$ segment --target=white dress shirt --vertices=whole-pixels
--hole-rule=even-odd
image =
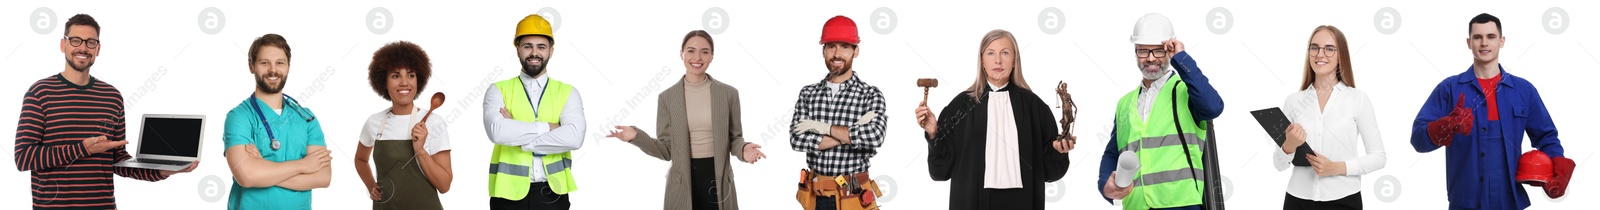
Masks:
[[[1285,101],[1282,109],[1291,122],[1301,125],[1306,134],[1306,143],[1317,153],[1332,161],[1345,163],[1346,175],[1318,176],[1311,166],[1293,166],[1291,162],[1294,156],[1302,156],[1307,154],[1285,154],[1280,148],[1273,153],[1273,165],[1280,171],[1293,169],[1286,193],[1299,198],[1316,201],[1327,201],[1336,200],[1359,192],[1362,188],[1360,175],[1367,174],[1384,167],[1386,160],[1384,147],[1370,99],[1364,92],[1347,86],[1341,82],[1335,85],[1324,109],[1319,107],[1317,92],[1314,87],[1289,95]],[[1358,152],[1356,145],[1358,135],[1365,150],[1365,154]]]
[[[1011,189],[1022,188],[1017,131],[1015,116],[1012,107],[1012,103],[1007,91],[998,91],[1002,88],[989,83],[990,89],[987,106],[986,132],[984,176],[984,189]]]
[[[543,74],[536,78],[521,73],[520,77],[530,99],[505,99],[497,86],[493,84],[485,90],[482,119],[489,138],[495,144],[502,145],[519,146],[525,151],[532,152],[536,154],[554,154],[579,149],[584,141],[583,137],[586,127],[583,108],[583,103],[577,88],[573,88],[561,113],[559,128],[551,130],[548,122],[526,122],[505,118],[500,114],[499,110],[505,107],[504,100],[533,100],[531,104],[538,104],[549,78]],[[531,182],[544,182],[546,178],[542,167],[532,167]]]
[[[1156,80],[1152,81],[1149,85],[1144,87],[1138,95],[1138,102],[1136,106],[1139,110],[1140,115],[1144,121],[1148,121],[1148,117],[1152,110],[1155,102],[1167,82],[1175,73],[1175,71],[1168,71],[1168,73]]]

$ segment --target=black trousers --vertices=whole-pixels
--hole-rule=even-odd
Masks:
[[[1308,210],[1358,210],[1363,209],[1362,204],[1361,195],[1359,192],[1336,200],[1326,201],[1314,201],[1295,197],[1286,193],[1283,209]]]
[[[718,210],[721,199],[717,194],[714,158],[695,158],[691,160],[691,179],[692,197],[693,201],[692,206],[694,210]]]
[[[539,182],[533,183],[529,186],[530,191],[524,199],[515,201],[501,198],[490,197],[490,210],[569,210],[571,206],[569,198],[570,194],[564,195],[554,193],[546,182]]]

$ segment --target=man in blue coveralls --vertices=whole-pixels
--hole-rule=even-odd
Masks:
[[[1546,193],[1552,197],[1558,197],[1564,193],[1565,179],[1571,178],[1572,161],[1564,157],[1564,150],[1557,137],[1557,131],[1536,88],[1527,80],[1505,72],[1498,62],[1498,54],[1505,41],[1499,19],[1489,14],[1480,14],[1469,22],[1469,35],[1466,42],[1475,57],[1473,66],[1463,73],[1446,78],[1431,92],[1413,123],[1411,143],[1417,152],[1430,152],[1446,146],[1446,180],[1450,209],[1525,209],[1530,205],[1527,194],[1515,178],[1525,131],[1534,147],[1555,158],[1556,177],[1566,177],[1545,184]]]

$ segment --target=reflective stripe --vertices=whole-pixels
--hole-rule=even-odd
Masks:
[[[556,162],[550,163],[544,165],[546,174],[549,175],[556,174],[564,171],[569,168],[572,164],[572,160],[567,158],[563,158]]]
[[[1135,186],[1154,185],[1184,180],[1193,179],[1195,174],[1204,174],[1204,169],[1184,168],[1180,169],[1156,172],[1145,174],[1134,180]]]
[[[1197,135],[1185,133],[1186,134],[1175,134],[1158,137],[1145,137],[1135,142],[1129,143],[1130,146],[1126,146],[1120,151],[1132,151],[1136,152],[1141,149],[1152,149],[1169,146],[1174,146],[1182,144],[1183,140],[1178,138],[1181,135],[1188,140],[1190,140],[1189,145],[1196,146],[1203,146],[1204,140],[1198,137]],[[1138,145],[1137,147],[1130,145]]]
[[[496,164],[491,164],[489,174],[503,174],[526,177],[530,176],[531,166],[526,166],[507,163],[494,163]]]

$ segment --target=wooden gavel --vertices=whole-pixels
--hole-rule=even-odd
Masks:
[[[938,80],[931,78],[921,78],[917,80],[917,86],[924,88],[924,98],[923,103],[927,102],[929,92],[929,88],[936,87],[938,86]]]

